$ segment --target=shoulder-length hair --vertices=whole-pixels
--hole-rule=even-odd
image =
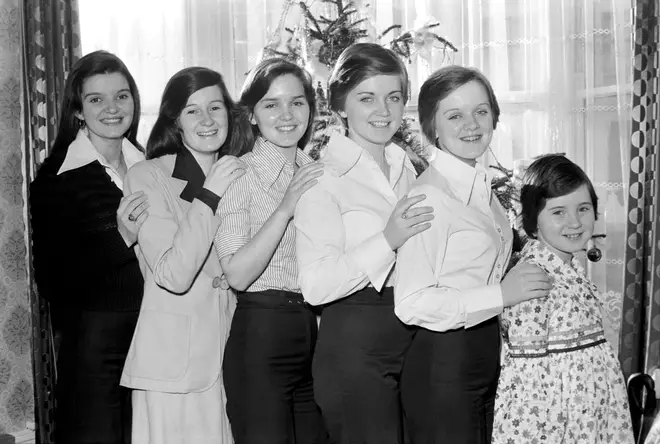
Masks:
[[[435,141],[436,137],[435,121],[435,117],[440,102],[453,92],[462,86],[472,81],[480,83],[484,88],[488,97],[490,107],[493,118],[493,129],[495,129],[499,120],[500,112],[499,105],[491,84],[485,75],[475,68],[470,68],[457,65],[453,65],[438,69],[424,82],[420,89],[418,103],[418,112],[421,129],[426,138],[430,141]]]
[[[119,73],[126,79],[134,102],[134,109],[132,122],[124,137],[139,149],[144,151],[140,144],[136,141],[141,111],[141,105],[139,93],[136,82],[126,66],[116,55],[102,50],[98,50],[85,55],[74,64],[65,84],[60,110],[60,118],[56,137],[49,156],[44,164],[51,163],[58,166],[63,162],[70,144],[74,141],[81,126],[80,120],[76,115],[82,112],[82,90],[85,81],[94,75]]]
[[[365,80],[378,75],[395,75],[400,77],[404,105],[408,99],[408,73],[403,61],[391,50],[374,43],[356,43],[345,49],[340,55],[329,80],[328,91],[330,108],[336,112],[344,110],[346,97],[352,89]]]
[[[292,75],[299,79],[303,86],[304,94],[310,109],[309,121],[305,133],[298,143],[299,148],[304,148],[311,138],[316,114],[316,106],[315,93],[309,73],[299,66],[284,59],[278,58],[270,58],[259,63],[248,75],[245,81],[241,93],[235,123],[235,129],[232,133],[232,138],[230,154],[240,156],[251,151],[259,134],[258,126],[251,123],[251,119],[256,105],[268,92],[273,82],[278,78],[285,75]]]
[[[561,154],[548,154],[539,157],[527,168],[523,176],[522,185],[520,196],[522,227],[527,235],[532,238],[537,238],[538,216],[545,207],[548,199],[564,196],[571,193],[586,184],[597,220],[598,214],[598,199],[593,184],[585,172],[576,164]]]
[[[181,70],[172,76],[166,85],[163,93],[157,119],[151,131],[147,144],[147,158],[151,159],[170,154],[178,154],[182,149],[186,149],[183,142],[178,120],[191,95],[197,91],[210,86],[218,86],[220,90],[227,111],[228,125],[228,131],[233,133],[233,116],[236,106],[228,91],[221,74],[211,69],[203,67],[189,67]],[[229,134],[220,149],[220,153],[225,153],[228,149],[230,137]]]

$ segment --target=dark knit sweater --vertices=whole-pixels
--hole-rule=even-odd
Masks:
[[[96,161],[85,166],[56,175],[62,162],[46,163],[30,187],[29,199],[31,216],[35,277],[40,295],[56,306],[96,311],[120,311],[139,310],[143,292],[143,280],[133,248],[127,247],[117,228],[116,213],[123,193],[112,181],[101,164]]]

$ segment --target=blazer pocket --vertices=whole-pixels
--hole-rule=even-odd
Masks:
[[[144,309],[140,314],[139,321],[136,328],[135,339],[128,358],[133,361],[133,365],[127,366],[126,373],[134,377],[144,378],[165,381],[177,381],[183,378],[188,368],[190,349],[191,323],[189,315]]]

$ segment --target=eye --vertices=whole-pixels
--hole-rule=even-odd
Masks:
[[[373,98],[368,96],[363,96],[365,97],[360,98],[360,102],[366,103],[370,103],[373,102]]]
[[[449,120],[456,120],[461,118],[462,117],[458,114],[454,114],[449,117]]]
[[[272,103],[269,103],[265,105],[264,108],[268,109],[272,109],[276,107],[276,104]]]
[[[400,96],[396,95],[389,97],[389,100],[394,103],[397,103],[401,101],[403,99]]]
[[[307,102],[303,100],[298,100],[294,102],[294,105],[297,106],[303,106],[307,105]]]
[[[191,115],[196,114],[199,112],[197,109],[188,109],[186,112],[187,115]]]
[[[587,212],[591,211],[591,207],[587,206],[584,206],[580,208],[579,211],[585,213],[583,212]]]
[[[130,94],[126,93],[123,93],[118,96],[118,99],[122,100],[126,100],[130,98],[131,97]]]
[[[556,210],[552,212],[553,215],[558,216],[562,216],[564,213],[564,211],[562,210]]]
[[[89,99],[89,102],[94,104],[102,102],[100,101],[102,100],[98,97],[93,97]]]
[[[213,105],[215,106],[211,107],[211,111],[220,111],[224,110],[224,106],[218,105]]]
[[[489,111],[485,109],[481,109],[483,110],[478,110],[477,113],[478,115],[482,115],[482,116],[490,114],[489,113]]]

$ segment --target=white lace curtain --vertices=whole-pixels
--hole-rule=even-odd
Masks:
[[[440,51],[415,57],[409,66],[413,90],[410,111],[414,114],[417,89],[429,73],[449,62],[480,68],[492,81],[502,109],[501,121],[491,148],[500,163],[510,168],[515,161],[550,152],[564,152],[585,169],[595,183],[600,200],[600,217],[596,231],[608,235],[600,246],[604,254],[600,262],[588,265],[591,276],[604,295],[608,339],[616,346],[621,314],[626,196],[630,127],[630,102],[632,61],[632,0],[355,0],[361,16],[370,18],[377,32],[393,24],[402,24],[404,32],[425,21],[441,22],[436,32],[451,42],[460,50],[451,57]],[[225,76],[229,89],[237,94],[247,71],[252,67],[271,30],[277,26],[286,0],[117,0],[110,2],[80,1],[81,34],[83,54],[100,48],[110,50],[122,58],[136,78],[142,96],[144,113],[139,140],[145,141],[156,114],[161,94],[167,79],[178,70],[189,65],[204,65],[218,70]],[[334,10],[318,0],[306,0],[314,12],[329,15]],[[293,5],[284,24],[293,28],[300,20],[299,8]],[[494,163],[489,155],[485,163]]]

